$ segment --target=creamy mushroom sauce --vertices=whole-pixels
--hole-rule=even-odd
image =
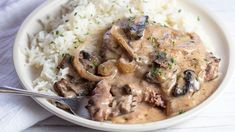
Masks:
[[[199,37],[196,33],[188,33],[181,31],[175,30],[169,27],[153,22],[148,21],[148,16],[139,16],[141,17],[124,18],[116,22],[104,33],[99,52],[90,52],[82,50],[84,45],[80,46],[74,55],[66,55],[58,67],[60,68],[69,67],[70,71],[67,78],[62,79],[54,84],[54,89],[60,96],[71,97],[78,95],[85,95],[90,96],[87,106],[91,119],[99,121],[111,121],[115,123],[142,123],[162,120],[182,113],[198,105],[214,92],[217,85],[218,72],[220,60],[216,58],[213,54],[206,49]]]

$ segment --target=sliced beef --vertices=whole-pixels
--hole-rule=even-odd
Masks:
[[[112,117],[121,115],[129,113],[133,111],[136,107],[137,102],[134,96],[133,95],[113,96],[111,93],[111,87],[112,87],[107,81],[103,80],[98,83],[96,87],[93,91],[93,94],[90,99],[88,103],[87,108],[89,112],[92,119],[94,120],[103,121],[111,119]]]
[[[112,104],[113,98],[110,92],[111,86],[105,81],[100,81],[97,85],[95,89],[93,90],[93,94],[90,99],[88,103],[87,108],[89,112],[92,119],[93,120],[100,121],[104,121],[109,119],[111,115],[112,111],[112,107],[110,106],[111,102]]]
[[[123,95],[133,95],[133,97],[135,97],[136,102],[140,103],[141,102],[145,102],[155,107],[163,108],[167,107],[165,106],[165,102],[162,97],[162,96],[159,92],[145,88],[140,89],[133,86],[133,85],[128,84],[123,87]]]
[[[71,88],[69,85],[69,82],[67,80],[63,79],[61,79],[61,80],[55,83],[54,85],[54,89],[59,96],[61,96],[71,98],[76,96],[76,94]]]
[[[207,66],[205,71],[206,71],[205,79],[206,81],[210,81],[218,77],[219,71],[219,66],[221,59],[216,58],[212,53],[209,53],[207,56],[206,60],[207,62]]]

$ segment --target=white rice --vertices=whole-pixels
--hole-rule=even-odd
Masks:
[[[74,54],[73,53],[76,47],[81,44],[91,44],[89,48],[94,48],[98,39],[102,36],[102,32],[112,25],[112,21],[113,22],[120,18],[133,16],[148,15],[150,20],[159,23],[167,25],[175,29],[183,30],[189,32],[197,32],[200,36],[204,36],[202,31],[199,25],[200,23],[198,16],[195,16],[185,11],[178,5],[177,1],[173,0],[74,0],[65,5],[69,10],[68,12],[56,18],[52,18],[47,21],[45,26],[52,28],[52,32],[41,31],[34,35],[31,40],[31,44],[30,48],[26,49],[25,53],[28,59],[29,64],[35,67],[35,68],[42,69],[40,76],[35,80],[33,81],[33,85],[36,90],[44,92],[47,92],[51,90],[54,82],[62,78],[68,73],[68,69],[65,69],[58,71],[56,67],[61,60],[64,53]]]

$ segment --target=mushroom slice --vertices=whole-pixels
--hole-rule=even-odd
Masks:
[[[134,60],[131,61],[131,62],[126,59],[127,58],[122,57],[118,60],[117,65],[119,69],[122,73],[126,74],[134,72],[137,66]]]
[[[137,59],[137,55],[133,49],[129,46],[127,36],[126,38],[125,34],[121,28],[115,25],[113,27],[112,25],[111,32],[112,36],[116,39],[119,45],[127,51],[127,52],[132,58]]]
[[[100,53],[102,58],[104,58],[104,60],[114,59],[118,59],[121,56],[122,52],[122,48],[118,45],[120,44],[117,44],[116,40],[111,34],[110,28],[107,32],[106,31],[103,37],[103,42],[101,46],[101,50]]]
[[[146,16],[140,16],[142,17],[137,17],[129,18],[128,21],[128,28],[126,29],[127,35],[131,40],[136,40],[140,39],[143,35],[144,30],[147,23],[148,23],[148,18],[150,17]]]
[[[76,70],[80,76],[90,81],[100,81],[106,79],[110,79],[114,78],[117,72],[118,71],[114,71],[110,76],[102,77],[104,76],[98,76],[91,73],[85,69],[79,59],[79,57],[81,50],[80,51],[81,47],[79,47],[73,59],[73,65]]]
[[[187,94],[189,91],[194,92],[199,90],[200,88],[200,84],[197,78],[197,76],[194,71],[190,70],[185,70],[187,71],[184,71],[183,75],[182,75],[178,78],[177,83],[175,86],[173,90],[173,96],[177,97],[183,95]]]

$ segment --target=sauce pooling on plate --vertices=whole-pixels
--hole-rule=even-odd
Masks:
[[[69,72],[67,77],[60,80],[54,84],[54,89],[59,96],[72,97],[79,95],[85,95],[90,97],[86,107],[92,120],[101,121],[111,121],[115,123],[139,123],[150,122],[164,119],[176,115],[180,114],[196,106],[208,97],[216,88],[220,59],[216,58],[213,54],[207,50],[197,34],[179,31],[154,22],[148,21],[148,16],[142,16],[138,17],[126,18],[116,21],[104,34],[101,48],[97,46],[97,51],[89,51],[83,50],[85,45],[78,47],[74,55],[65,55],[58,68],[62,68],[69,67]]]

